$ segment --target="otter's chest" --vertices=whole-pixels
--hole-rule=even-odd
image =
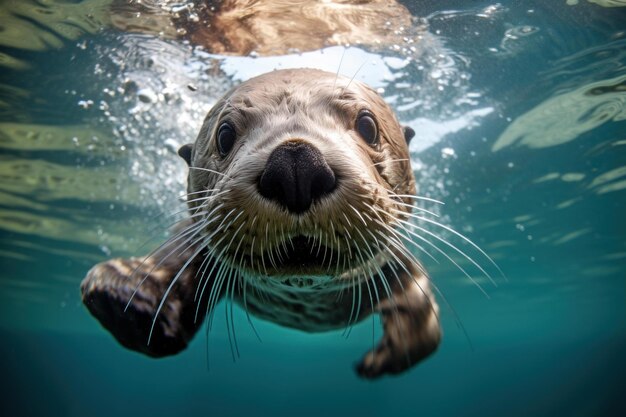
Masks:
[[[248,288],[246,297],[239,300],[242,307],[258,317],[282,325],[306,331],[314,332],[335,329],[344,327],[349,323],[352,304],[352,297],[335,291],[322,290],[318,291],[312,290],[307,291],[275,288],[258,290]]]

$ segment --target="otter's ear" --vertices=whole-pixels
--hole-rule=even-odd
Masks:
[[[182,146],[181,146],[178,151],[178,155],[184,159],[188,165],[191,165],[191,159],[193,144],[186,144]]]
[[[407,126],[404,126],[402,127],[405,139],[407,143],[408,144],[415,135],[415,131],[411,128]]]

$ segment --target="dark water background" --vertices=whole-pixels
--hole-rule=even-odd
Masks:
[[[0,180],[0,408],[2,416],[223,415],[302,415],[624,416],[626,332],[626,5],[619,1],[523,1],[495,3],[447,1],[403,2],[414,16],[425,17],[429,25],[417,56],[390,49],[348,48],[341,70],[350,77],[365,59],[371,61],[357,77],[381,89],[401,120],[418,131],[411,148],[421,192],[447,203],[439,210],[445,222],[480,245],[507,274],[494,285],[472,269],[488,298],[444,258],[439,264],[424,260],[432,275],[463,323],[469,342],[449,308],[442,307],[444,339],[438,353],[408,373],[371,382],[358,379],[351,368],[371,343],[371,321],[358,325],[347,341],[339,332],[311,335],[256,320],[263,342],[258,343],[240,311],[236,317],[241,357],[233,364],[222,315],[218,314],[209,342],[211,367],[207,370],[207,339],[201,331],[188,350],[175,357],[155,361],[121,348],[81,306],[78,285],[92,264],[111,257],[143,254],[160,239],[159,214],[179,210],[186,168],[173,152],[178,145],[192,140],[212,102],[237,81],[277,67],[314,65],[336,72],[343,48],[270,58],[216,57],[175,39],[161,39],[156,35],[123,33],[107,26],[103,1],[39,2],[0,1]],[[487,268],[489,263],[460,239],[445,235]],[[157,238],[142,248],[151,230],[157,230]]]

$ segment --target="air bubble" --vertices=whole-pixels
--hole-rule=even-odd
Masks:
[[[158,97],[152,90],[147,88],[144,88],[137,91],[137,95],[140,101],[144,103],[152,103],[157,101]]]

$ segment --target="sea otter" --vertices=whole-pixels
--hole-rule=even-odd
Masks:
[[[205,317],[209,317],[220,299],[231,298],[251,314],[282,325],[310,332],[346,328],[372,314],[381,314],[384,330],[381,342],[356,365],[358,374],[368,378],[403,372],[436,350],[441,336],[437,304],[424,269],[414,255],[415,231],[408,220],[418,197],[407,144],[415,132],[401,126],[387,103],[368,85],[331,73],[310,69],[276,70],[246,81],[223,96],[208,113],[195,142],[184,146],[178,151],[189,166],[187,197],[189,216],[164,245],[147,257],[111,260],[92,267],[81,285],[83,301],[92,314],[126,347],[156,357],[175,354],[186,347]]]

